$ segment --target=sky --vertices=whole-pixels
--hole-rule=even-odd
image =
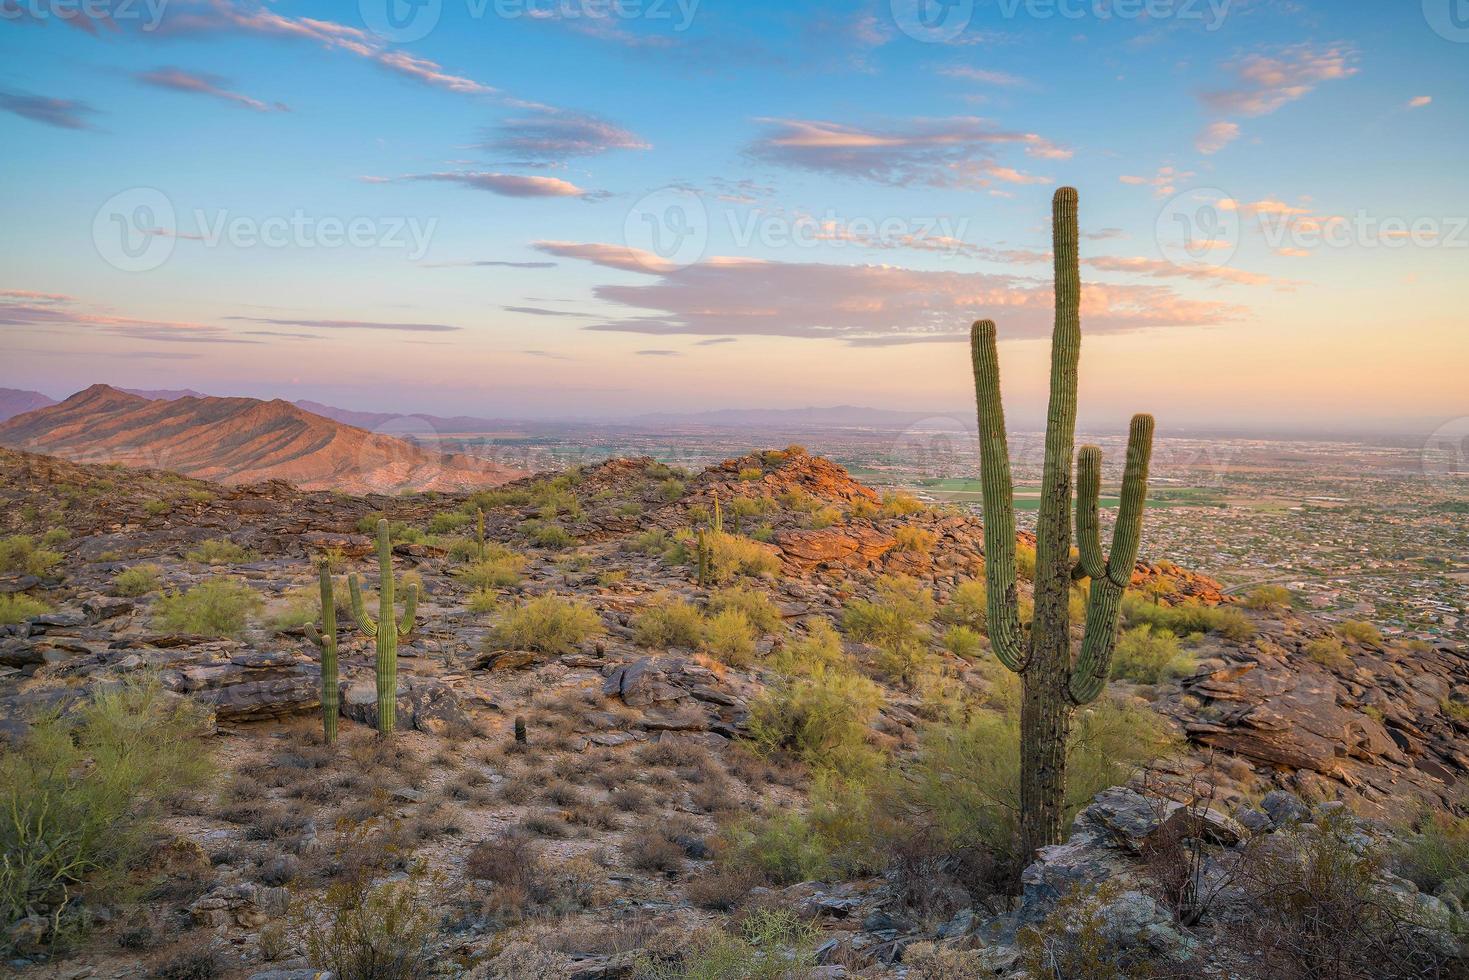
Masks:
[[[1083,287],[1082,425],[1116,429],[1144,409],[1168,426],[1274,430],[1437,425],[1469,415],[1469,337],[1462,299],[1468,269],[1469,27],[1453,0],[900,0],[776,3],[759,0],[280,0],[0,0],[0,140],[8,166],[0,198],[0,384],[62,396],[93,383],[318,400],[351,408],[538,418],[617,418],[642,412],[845,404],[923,411],[973,406],[966,328],[980,316],[997,320],[1007,409],[1021,421],[1043,415],[1051,322],[1049,196],[1063,183],[1080,189]]]

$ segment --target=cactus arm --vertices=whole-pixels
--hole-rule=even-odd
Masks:
[[[1141,522],[1145,503],[1154,425],[1153,416],[1146,414],[1136,414],[1131,421],[1119,512],[1114,532],[1111,552],[1107,564],[1107,576],[1112,583],[1124,590],[1130,582],[1136,562],[1140,541]]]
[[[1080,653],[1068,679],[1068,694],[1072,703],[1078,706],[1094,702],[1104,689],[1110,674],[1112,656],[1114,651],[1120,614],[1120,602],[1124,590],[1113,583],[1107,575],[1092,578],[1086,609],[1085,630]]]
[[[323,647],[325,641],[312,623],[306,623],[303,627],[305,634],[309,641],[318,647]]]
[[[348,577],[350,600],[352,615],[357,627],[362,634],[370,638],[375,638],[378,634],[378,624],[367,614],[360,590],[358,579],[355,573],[350,573]]]
[[[988,319],[973,324],[971,335],[971,351],[975,378],[981,457],[984,539],[988,621],[991,644],[998,659],[1008,668],[1018,673],[1025,671],[1028,655],[1018,617],[1019,606],[1015,565],[1015,522],[1013,506],[1013,491],[1000,390],[995,324]]]
[[[334,742],[337,734],[337,719],[339,712],[339,685],[336,610],[330,566],[325,559],[320,564],[320,592],[322,623],[322,630],[319,637],[311,624],[307,624],[308,633],[321,649],[321,695],[323,714],[323,730],[327,744]]]
[[[1095,579],[1106,575],[1106,564],[1100,544],[1099,501],[1100,489],[1101,451],[1097,446],[1086,445],[1078,452],[1077,477],[1077,506],[1075,518],[1079,559],[1072,578],[1085,577]]]
[[[405,600],[403,614],[397,625],[397,634],[400,639],[406,638],[412,633],[415,626],[416,607],[418,596],[418,589],[416,584],[409,584],[405,590]]]

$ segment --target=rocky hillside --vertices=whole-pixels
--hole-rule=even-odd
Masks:
[[[9,388],[0,388],[0,422],[18,415],[55,404],[55,400],[39,392]]]
[[[850,861],[813,883],[798,871],[761,873],[728,857],[786,816],[822,806],[811,757],[760,736],[762,704],[800,681],[786,663],[816,642],[824,622],[842,627],[836,653],[877,696],[863,741],[874,756],[898,767],[922,754],[928,733],[1004,700],[1005,677],[982,646],[943,626],[961,622],[969,581],[983,576],[983,534],[977,519],[873,492],[831,462],[791,446],[682,475],[646,457],[520,480],[486,492],[357,497],[305,491],[280,482],[230,487],[152,471],[81,465],[26,453],[0,450],[0,512],[10,560],[0,591],[39,602],[0,630],[0,717],[13,740],[40,711],[74,705],[90,691],[153,672],[166,690],[208,707],[221,773],[211,789],[172,802],[151,868],[155,896],[123,917],[105,909],[63,969],[133,976],[207,950],[216,976],[303,977],[308,949],[287,908],[292,896],[318,901],[354,853],[393,882],[411,868],[434,879],[434,958],[445,975],[631,977],[638,957],[675,961],[693,938],[751,942],[755,910],[794,910],[822,976],[895,976],[959,955],[973,972],[909,972],[910,977],[1010,975],[1023,964],[1023,928],[1055,914],[1068,882],[1119,879],[1100,913],[1131,950],[1146,930],[1165,957],[1249,976],[1284,976],[1212,948],[1144,885],[1149,839],[1179,805],[1114,796],[1081,813],[1075,840],[1027,870],[1024,897],[1010,903],[977,893],[952,858],[929,865]],[[1364,634],[1346,639],[1290,609],[1242,609],[1206,577],[1162,563],[1137,566],[1135,618],[1228,607],[1186,638],[1187,669],[1146,684],[1115,680],[1107,696],[1120,706],[1154,710],[1184,746],[1134,778],[1150,794],[1209,778],[1210,847],[1238,848],[1246,836],[1300,826],[1317,803],[1348,808],[1362,819],[1398,823],[1428,808],[1463,813],[1469,727],[1469,661],[1462,650],[1396,647]],[[373,646],[342,613],[342,743],[333,751],[320,745],[318,654],[301,627],[316,616],[314,559],[376,579],[370,530],[379,515],[392,524],[397,573],[420,582],[419,626],[400,646],[399,735],[390,749],[374,741]],[[849,615],[854,608],[893,601],[894,582],[931,598],[911,660],[899,663]],[[181,597],[218,581],[244,585],[238,623],[176,617]],[[701,588],[689,559],[688,529],[713,525],[717,512],[730,541],[716,564],[728,581]],[[46,918],[34,914],[10,928],[15,965],[47,970]],[[550,596],[587,611],[580,628],[551,636],[527,625]],[[734,640],[713,625],[732,604],[750,611]],[[917,902],[910,869],[918,867],[934,893]],[[688,608],[701,628],[685,635],[671,612]],[[1303,810],[1278,822],[1260,801]],[[511,738],[517,717],[526,723],[526,743]]]
[[[497,464],[461,455],[439,455],[393,437],[376,434],[310,413],[283,400],[262,401],[249,398],[186,397],[150,399],[98,384],[55,404],[21,414],[0,424],[0,445],[90,462],[113,462],[134,467],[158,468],[230,485],[281,479],[306,489],[334,489],[352,492],[461,489],[499,484],[522,474]]]

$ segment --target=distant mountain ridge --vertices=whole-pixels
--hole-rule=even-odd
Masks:
[[[668,423],[700,424],[718,426],[777,425],[805,425],[823,427],[903,427],[926,419],[951,417],[953,412],[891,410],[849,405],[815,406],[790,409],[721,409],[686,413],[664,412],[636,416],[632,421],[645,424]]]
[[[304,489],[336,489],[354,493],[461,489],[499,484],[524,474],[489,461],[462,455],[438,455],[404,440],[375,433],[309,412],[284,400],[182,396],[170,399],[151,399],[97,383],[63,401],[15,416],[0,424],[0,445],[72,459],[171,470],[189,476],[233,485],[281,478]]]
[[[27,390],[0,387],[0,422],[18,415],[55,404],[56,400],[39,392]]]

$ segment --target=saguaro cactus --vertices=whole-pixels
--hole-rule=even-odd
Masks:
[[[327,744],[333,743],[337,735],[337,722],[339,711],[339,693],[337,631],[335,600],[329,560],[323,557],[319,561],[322,626],[319,634],[313,624],[307,623],[305,629],[307,636],[321,651],[321,698],[324,736]]]
[[[380,520],[377,525],[378,551],[380,567],[378,620],[374,621],[365,610],[356,573],[349,574],[348,581],[353,615],[360,633],[376,639],[376,683],[379,735],[391,735],[395,724],[397,657],[398,640],[409,636],[413,630],[416,611],[417,587],[413,584],[407,585],[403,616],[400,621],[396,616],[391,546],[387,520]]]
[[[1070,516],[1080,335],[1077,191],[1063,186],[1053,198],[1055,305],[1049,407],[1037,534],[1033,621],[1027,634],[1019,619],[1015,564],[1015,528],[1013,493],[999,383],[995,324],[988,319],[974,323],[971,336],[980,439],[988,614],[991,645],[999,661],[1022,676],[1021,739],[1021,834],[1024,853],[1059,840],[1063,830],[1066,749],[1073,709],[1097,699],[1106,684],[1117,633],[1120,601],[1136,563],[1154,423],[1151,415],[1139,414],[1131,420],[1121,501],[1110,557],[1102,557],[1098,515],[1101,450],[1083,445],[1078,456],[1076,528],[1079,562],[1072,566]],[[1081,650],[1073,662],[1068,599],[1072,581],[1090,578]]]

